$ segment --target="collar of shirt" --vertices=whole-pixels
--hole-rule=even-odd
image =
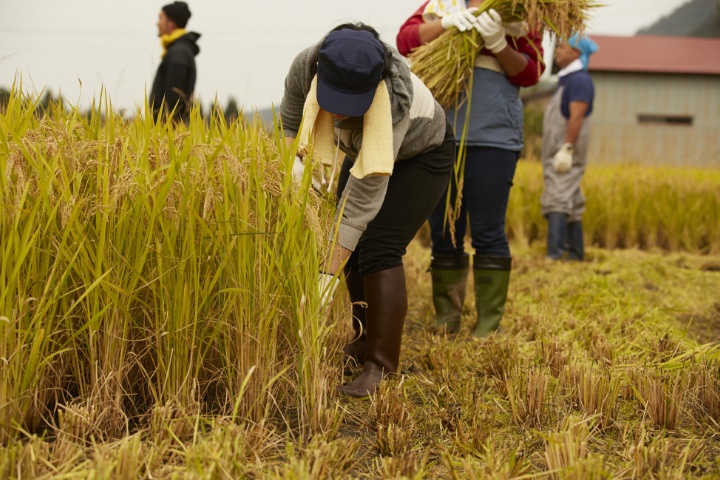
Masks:
[[[558,77],[562,77],[570,74],[584,69],[583,63],[578,59],[577,59],[558,72]]]

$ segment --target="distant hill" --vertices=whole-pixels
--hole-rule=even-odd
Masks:
[[[272,107],[261,108],[256,111],[251,113],[257,113],[258,116],[263,119],[263,123],[272,125],[273,117],[273,110]],[[246,115],[252,112],[246,112],[245,111]],[[277,106],[275,109],[277,114]]]
[[[720,0],[690,0],[669,15],[662,18],[652,25],[638,31],[637,35],[656,35],[698,37],[720,37]]]
[[[273,122],[273,111],[272,107],[263,108],[254,110],[247,110],[244,112],[246,117],[250,118],[256,115],[262,119],[262,123],[267,126],[271,126]],[[277,106],[276,109],[277,112]]]

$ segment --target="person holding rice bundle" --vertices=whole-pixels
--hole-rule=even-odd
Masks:
[[[475,59],[472,88],[467,99],[459,98],[456,105],[447,111],[447,117],[455,123],[456,138],[466,155],[462,186],[462,200],[454,227],[456,241],[454,245],[447,222],[445,202],[440,202],[429,218],[432,243],[431,273],[436,324],[447,332],[458,332],[469,273],[469,257],[464,248],[463,241],[469,222],[474,252],[473,265],[477,318],[473,333],[474,337],[484,337],[494,332],[499,326],[506,302],[511,266],[511,255],[505,231],[505,218],[509,194],[523,142],[523,108],[518,89],[536,84],[544,68],[542,61],[542,33],[528,32],[522,23],[505,24],[497,11],[490,9],[476,16],[476,10],[484,1],[431,0],[423,4],[401,27],[396,39],[399,52],[407,56],[416,48],[437,38],[446,30],[454,28],[462,32],[478,31],[486,44]],[[455,204],[457,186],[453,181],[450,204]]]
[[[310,159],[332,164],[342,150],[345,155],[338,177],[338,239],[325,272],[319,274],[318,285],[324,296],[331,295],[340,269],[344,268],[346,283],[353,306],[355,337],[345,348],[346,355],[364,366],[358,378],[340,389],[342,393],[355,397],[370,396],[384,377],[398,370],[402,334],[408,303],[402,258],[408,245],[440,199],[449,181],[454,162],[454,135],[441,107],[420,80],[413,75],[396,49],[380,41],[378,33],[368,25],[348,23],[336,27],[318,43],[300,52],[293,61],[286,79],[280,114],[286,142],[291,145],[297,137],[298,153],[292,175],[302,175],[301,162]]]
[[[558,88],[546,109],[543,122],[542,156],[544,187],[541,197],[542,213],[548,221],[547,259],[560,260],[567,250],[569,260],[583,261],[584,257],[584,246],[582,224],[582,216],[585,209],[585,200],[580,184],[586,168],[594,95],[594,85],[588,72],[589,58],[599,47],[588,37],[575,34],[566,41],[558,42],[555,54],[555,63],[560,67]]]

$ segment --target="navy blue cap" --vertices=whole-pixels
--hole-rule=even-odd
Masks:
[[[372,33],[362,30],[343,29],[330,33],[323,42],[318,52],[318,68],[317,99],[321,108],[331,113],[356,117],[364,115],[370,107],[385,67],[385,50],[382,44]]]

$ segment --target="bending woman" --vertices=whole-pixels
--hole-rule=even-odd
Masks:
[[[364,366],[360,376],[339,390],[353,397],[368,397],[385,376],[398,371],[402,333],[408,305],[403,259],[407,246],[438,202],[450,179],[454,156],[454,135],[442,109],[419,79],[412,74],[397,51],[382,42],[374,28],[361,24],[344,24],[335,28],[319,43],[300,52],[293,62],[286,79],[280,114],[287,143],[299,135],[299,152],[313,151],[313,158],[334,158],[338,148],[345,153],[338,184],[339,246],[332,252],[326,274],[336,274],[345,261],[344,273],[353,308],[355,336],[345,348],[345,353]],[[318,282],[324,283],[328,280],[322,273]],[[367,308],[363,310],[357,302],[366,302]]]

